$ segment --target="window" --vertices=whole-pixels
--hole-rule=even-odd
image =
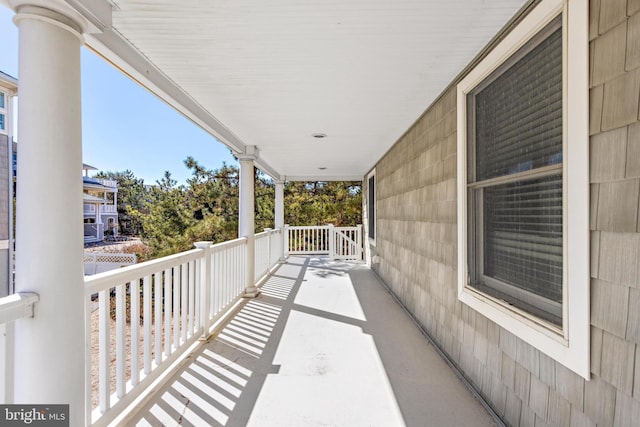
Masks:
[[[6,131],[6,103],[5,98],[6,96],[4,92],[0,91],[0,131]]]
[[[368,204],[368,236],[370,243],[375,245],[376,221],[376,210],[375,175],[375,170],[368,175],[368,196],[367,200]]]
[[[589,346],[588,109],[588,40],[586,7],[573,1],[570,10],[562,0],[543,0],[485,56],[458,85],[458,195],[458,231],[459,299],[574,371],[589,378]]]
[[[556,325],[562,325],[562,108],[562,38],[561,17],[558,17],[467,95],[467,152],[474,154],[467,159],[468,235],[469,285],[507,301],[515,306],[534,313]]]

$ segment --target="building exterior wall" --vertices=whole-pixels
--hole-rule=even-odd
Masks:
[[[9,154],[9,136],[0,133],[0,297],[8,295],[11,290],[9,287],[9,259],[10,253],[9,249],[10,243],[9,239],[10,215],[9,205],[10,201],[10,188],[11,182],[9,174],[10,163]]]
[[[6,135],[0,134],[0,211],[3,215],[0,215],[0,240],[9,240],[9,186],[10,182],[9,177],[9,173],[10,161],[8,157],[9,155],[9,137]]]
[[[636,426],[640,419],[640,140],[640,0],[590,0],[590,82],[591,294],[591,380],[587,381],[460,302],[457,297],[456,166],[456,91],[454,84],[441,96],[376,165],[376,240],[369,248],[372,267],[505,422],[512,426]],[[367,227],[367,201],[365,196],[365,231]]]

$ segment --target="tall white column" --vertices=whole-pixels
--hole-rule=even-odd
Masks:
[[[80,68],[81,27],[70,18],[50,10],[33,6],[21,6],[14,20],[19,29],[19,64],[20,94],[18,127],[20,137],[17,176],[16,292],[37,292],[41,299],[36,305],[34,318],[15,321],[15,403],[70,404],[70,426],[85,425],[85,342],[84,317],[82,168]],[[43,221],[41,206],[47,206],[47,219]]]
[[[239,218],[239,237],[247,237],[246,267],[245,272],[245,288],[244,297],[254,297],[258,295],[259,291],[255,284],[255,236],[254,213],[255,205],[254,182],[254,162],[256,158],[256,151],[255,147],[247,147],[247,153],[238,156],[240,164],[240,181],[239,185],[240,195]]]
[[[275,180],[275,210],[274,214],[275,218],[275,228],[280,229],[281,235],[281,242],[280,246],[282,250],[281,251],[279,260],[281,263],[285,262],[285,246],[287,243],[288,236],[288,232],[285,228],[284,219],[284,181],[280,180]]]
[[[280,180],[275,180],[275,213],[274,211],[275,219],[275,229],[283,229],[284,225],[284,181]]]

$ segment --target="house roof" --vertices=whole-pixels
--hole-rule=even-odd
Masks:
[[[0,71],[0,87],[4,87],[13,91],[17,91],[18,87],[18,80],[14,77],[2,71]]]
[[[97,197],[84,193],[83,194],[83,202],[88,203],[103,203],[105,199]]]

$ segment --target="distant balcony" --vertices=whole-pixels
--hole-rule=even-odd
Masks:
[[[107,204],[105,205],[100,205],[100,213],[103,214],[117,214],[117,206],[112,204]],[[85,203],[84,206],[84,214],[95,215],[96,211],[96,204]]]
[[[85,183],[94,184],[98,184],[107,187],[113,188],[117,188],[117,181],[90,177],[83,177],[83,182]]]

